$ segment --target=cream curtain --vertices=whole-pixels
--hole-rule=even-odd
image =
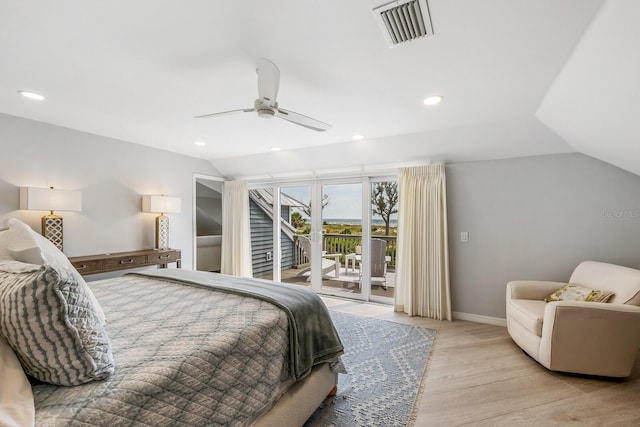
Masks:
[[[252,265],[250,229],[248,185],[246,181],[225,181],[223,195],[223,215],[222,219],[223,225],[221,256],[221,273],[231,275],[247,277],[252,277]]]
[[[423,166],[400,169],[399,184],[399,195],[395,310],[405,312],[411,316],[416,315],[442,320],[451,318],[448,253],[445,168],[443,164]]]

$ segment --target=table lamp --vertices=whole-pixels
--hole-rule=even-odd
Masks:
[[[55,189],[51,187],[47,189],[43,188],[21,187],[20,190],[20,209],[50,211],[50,213],[42,217],[42,235],[49,240],[61,251],[63,250],[63,218],[53,212],[56,211],[81,211],[81,191],[63,190]]]
[[[159,213],[161,214],[155,218],[155,237],[156,249],[169,249],[169,218],[163,214],[168,213],[179,213],[181,210],[181,199],[177,197],[169,197],[162,195],[147,195],[142,198],[142,212]]]

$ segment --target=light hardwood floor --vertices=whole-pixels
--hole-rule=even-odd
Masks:
[[[415,427],[430,426],[640,426],[640,357],[637,358],[633,373],[628,379],[617,381],[588,378],[550,372],[525,355],[513,342],[504,327],[487,325],[465,321],[437,321],[396,313],[388,306],[323,297],[326,305],[332,309],[362,316],[370,316],[395,322],[437,329],[436,340],[431,352],[423,393],[420,399]]]

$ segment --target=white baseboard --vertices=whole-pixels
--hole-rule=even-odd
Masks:
[[[506,319],[479,315],[466,313],[456,312],[452,312],[452,316],[454,320],[463,320],[492,325],[505,327],[507,326]]]

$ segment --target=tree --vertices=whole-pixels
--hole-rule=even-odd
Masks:
[[[309,217],[311,217],[311,200],[308,204],[302,207],[303,212]],[[329,203],[329,196],[325,194],[324,196],[323,194],[321,205],[323,210]]]
[[[304,219],[300,213],[301,212],[293,212],[291,215],[291,225],[297,229],[303,228],[306,222],[306,221],[305,217]]]
[[[381,217],[385,223],[385,235],[388,236],[390,231],[390,223],[392,215],[398,212],[396,208],[398,201],[398,182],[378,182],[372,184],[371,202],[372,200],[372,213]]]

